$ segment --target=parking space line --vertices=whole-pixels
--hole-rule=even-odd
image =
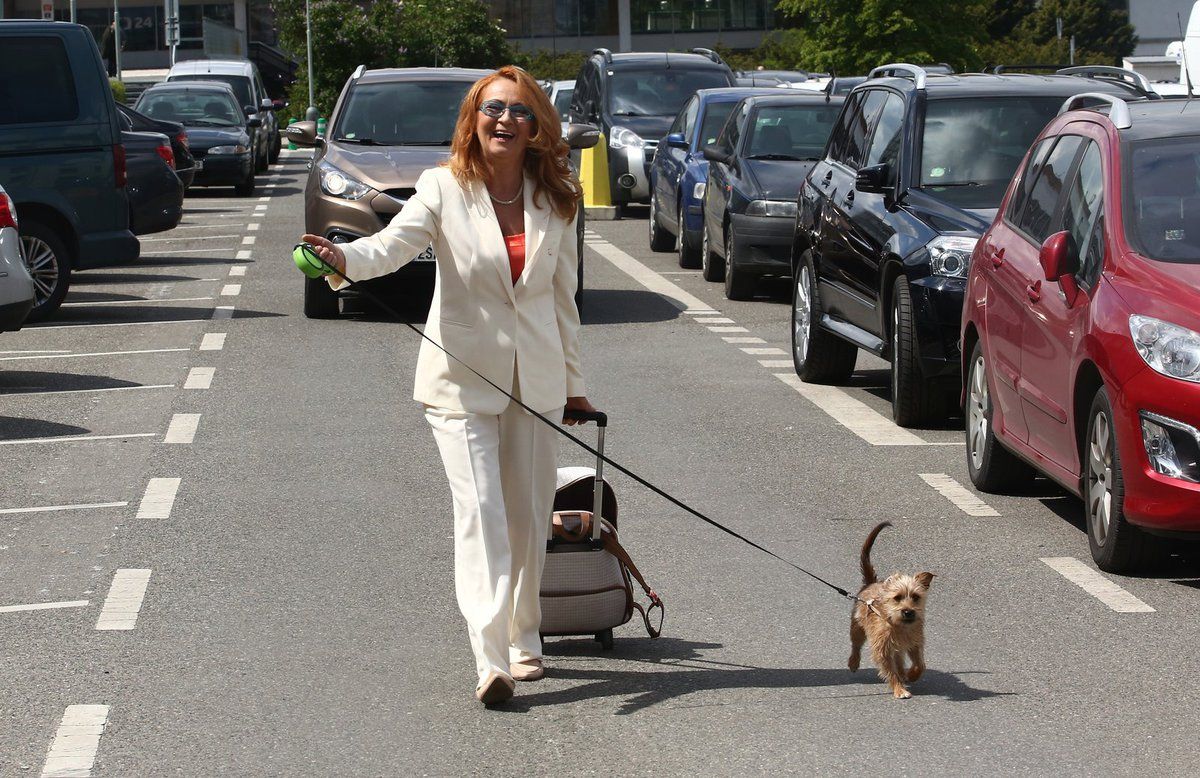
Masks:
[[[258,230],[260,225],[257,223],[251,223],[246,226],[247,231],[253,232]]]
[[[209,240],[235,238],[239,236],[235,234],[228,234],[226,235],[198,236],[190,236],[181,238],[177,237],[145,238],[138,238],[140,243],[157,242],[178,242],[188,240]]]
[[[185,390],[189,389],[204,390],[209,389],[216,369],[212,367],[194,367],[189,372],[183,387]]]
[[[186,413],[173,415],[164,438],[164,443],[171,444],[191,444],[194,440],[200,419],[201,414]]]
[[[248,250],[239,250],[235,258],[237,260],[247,260],[251,258],[252,251]]]
[[[711,306],[661,276],[616,246],[606,241],[599,241],[589,244],[590,248],[650,291],[658,294],[681,310],[701,310],[705,312],[712,312]]]
[[[241,290],[241,284],[225,284],[220,292],[220,296],[237,296]]]
[[[696,316],[693,320],[702,324],[733,324],[737,323],[733,319],[726,317],[704,317]]]
[[[169,518],[178,489],[181,483],[181,478],[150,478],[136,515],[140,519],[165,519]]]
[[[749,331],[747,328],[739,326],[710,326],[706,328],[713,333],[748,333]]]
[[[982,517],[991,517],[1000,516],[999,512],[990,506],[979,497],[947,474],[941,473],[923,473],[918,476],[926,483],[944,496],[957,507],[968,515]]]
[[[0,514],[4,515],[45,512],[56,512],[74,510],[87,510],[122,507],[129,506],[127,500],[117,502],[42,506],[0,509]]]
[[[758,360],[760,365],[767,368],[794,368],[794,364],[792,360]]]
[[[89,604],[89,600],[78,600],[74,601],[68,601],[50,602],[5,606],[0,606],[0,613],[23,612],[62,609],[80,607],[85,607]]]
[[[69,776],[90,776],[102,735],[105,730],[110,709],[108,705],[77,705],[69,705],[65,710],[41,771],[42,778],[65,778]]]
[[[1044,563],[1116,612],[1123,613],[1145,613],[1156,612],[1153,608],[1103,575],[1082,562],[1072,557],[1040,558]]]
[[[723,336],[722,340],[727,343],[734,344],[764,344],[767,342],[764,339],[756,337],[739,337]]]
[[[231,267],[229,271],[229,276],[246,276],[247,266],[243,265],[237,265]]]
[[[94,629],[105,631],[126,631],[135,629],[137,620],[152,571],[148,569],[118,569],[114,574],[113,580]]]
[[[892,420],[881,415],[865,404],[835,386],[805,383],[793,372],[773,374],[781,381],[791,387],[843,426],[868,443],[878,446],[918,446],[927,445],[925,441],[908,431],[895,425]]]
[[[71,329],[83,328],[141,326],[148,326],[174,324],[193,323],[205,321],[201,319],[187,319],[177,320],[134,322],[95,322],[65,325],[53,325],[25,327],[22,332],[30,332],[44,330]]]
[[[708,316],[721,313],[720,311],[709,309],[689,309],[682,312],[684,313],[693,316],[693,320],[702,316]]]
[[[169,349],[151,349],[124,351],[77,353],[42,355],[28,355],[22,356],[0,357],[0,361],[10,361],[44,359],[75,358],[110,356],[116,356],[180,352],[189,351],[189,348],[171,348]]]
[[[234,306],[216,306],[211,317],[213,319],[231,319],[234,312]]]
[[[247,236],[242,239],[242,245],[253,245],[256,241],[256,236]]]
[[[258,202],[263,203],[268,202],[271,198],[268,196],[263,196],[258,198]]]
[[[199,351],[218,351],[223,349],[226,337],[226,333],[208,333],[203,336],[202,341],[199,347]]]
[[[177,254],[212,253],[220,253],[232,251],[233,247],[226,247],[222,248],[200,249],[196,248],[190,249],[166,250],[155,250],[147,256],[153,256]]]
[[[764,356],[771,355],[783,355],[787,353],[781,349],[774,347],[744,347],[739,349],[745,353],[751,355],[760,355]]]
[[[67,354],[72,352],[69,350],[64,350],[29,349],[23,350],[0,351],[0,354]]]
[[[132,434],[93,435],[16,439],[8,440],[0,440],[0,445],[42,444],[72,442],[85,442],[154,437],[155,433],[134,433]]]
[[[152,304],[176,302],[185,302],[211,300],[211,296],[205,297],[177,298],[138,299],[132,300],[87,301],[81,302],[64,302],[61,307],[109,306],[118,305]]]
[[[143,385],[86,389],[60,390],[9,392],[0,392],[0,397],[21,396],[63,395],[70,394],[99,393],[163,389],[174,388],[174,384],[166,384],[162,385]]]

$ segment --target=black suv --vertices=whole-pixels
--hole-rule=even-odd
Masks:
[[[957,409],[960,362],[958,341],[967,270],[976,241],[990,223],[1014,173],[1033,140],[1068,97],[1092,91],[1147,99],[1155,95],[1144,77],[1115,68],[1075,68],[1052,75],[933,75],[913,65],[897,64],[879,67],[848,97],[820,161],[811,170],[800,191],[791,260],[793,276],[792,347],[796,374],[808,382],[840,382],[851,376],[859,348],[891,361],[892,415],[898,425],[913,426],[942,419]]]
[[[649,165],[659,141],[666,134],[683,104],[699,89],[734,86],[735,80],[732,71],[716,53],[708,49],[694,48],[691,53],[615,53],[603,48],[594,50],[577,75],[568,116],[571,122],[591,124],[599,128],[607,140],[610,191],[613,203],[649,202]]]

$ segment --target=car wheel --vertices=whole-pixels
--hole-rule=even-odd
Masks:
[[[929,422],[938,410],[944,411],[945,403],[940,389],[925,380],[920,367],[916,343],[916,329],[912,301],[907,279],[903,274],[894,281],[892,298],[891,357],[891,379],[893,420],[901,427],[914,427]]]
[[[678,217],[677,221],[678,227],[675,244],[678,257],[678,263],[681,268],[695,268],[699,266],[699,258],[697,249],[689,239],[685,221],[685,209],[681,200],[678,206]]]
[[[339,299],[339,294],[330,288],[324,278],[305,278],[303,305],[303,311],[306,318],[319,319],[337,318],[340,314]]]
[[[657,192],[651,196],[648,232],[650,250],[657,252],[670,251],[673,245],[672,236],[660,225]]]
[[[27,323],[45,320],[61,306],[69,288],[72,263],[68,250],[55,231],[27,216],[20,221],[20,241],[23,257],[35,285],[35,303],[26,319]]]
[[[269,162],[269,145],[268,148],[264,153],[255,153],[255,162],[254,169],[258,172],[264,172],[268,170]]]
[[[282,148],[281,136],[282,132],[276,133],[275,140],[269,156],[269,162],[273,164],[278,161]]]
[[[841,383],[850,377],[855,367],[858,351],[857,347],[822,329],[819,324],[822,314],[811,256],[806,253],[801,262],[795,278],[792,303],[792,352],[795,371],[802,380],[811,383]]]
[[[724,260],[713,253],[709,238],[709,231],[706,224],[702,233],[701,256],[701,263],[702,277],[708,281],[722,281],[724,277]]]
[[[996,437],[993,426],[994,410],[981,342],[976,342],[970,358],[967,377],[965,434],[966,440],[968,474],[975,487],[986,492],[1000,492],[1020,480],[1032,477],[1032,472],[1026,464],[1005,448]]]
[[[574,298],[578,314],[582,319],[583,307],[584,275],[582,257],[581,253],[577,271],[577,289]]]
[[[757,281],[756,277],[750,274],[746,270],[738,268],[735,261],[735,236],[734,227],[731,222],[726,231],[725,254],[725,272],[724,285],[726,298],[732,300],[747,300],[751,298]]]
[[[256,184],[255,177],[255,169],[256,165],[252,165],[250,171],[242,182],[235,185],[235,193],[239,196],[250,196],[254,194]]]

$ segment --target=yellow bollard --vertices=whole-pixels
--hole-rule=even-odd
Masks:
[[[616,219],[616,209],[613,205],[610,188],[607,154],[607,141],[602,132],[595,146],[581,150],[579,178],[583,189],[585,216],[590,219]]]

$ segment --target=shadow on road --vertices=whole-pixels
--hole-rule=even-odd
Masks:
[[[34,394],[53,391],[90,390],[142,386],[139,383],[105,376],[44,371],[16,371],[0,369],[0,396],[9,395]]]
[[[160,274],[108,273],[85,272],[72,275],[70,297],[71,301],[77,299],[80,292],[76,291],[77,287],[92,284],[132,284],[200,281],[200,278],[189,276]]]
[[[190,307],[154,304],[140,305],[129,305],[125,304],[109,306],[99,305],[61,308],[52,319],[42,324],[26,326],[23,330],[51,329],[62,325],[146,324],[211,319],[214,307]],[[233,319],[248,319],[285,316],[285,313],[234,308]],[[220,300],[214,300],[214,305],[222,304]]]
[[[602,325],[663,322],[680,318],[680,310],[656,293],[644,290],[626,289],[584,289],[583,293],[583,302],[582,323],[586,325]]]
[[[0,440],[4,441],[79,435],[89,434],[92,430],[82,427],[44,420],[16,417],[0,416]]]

